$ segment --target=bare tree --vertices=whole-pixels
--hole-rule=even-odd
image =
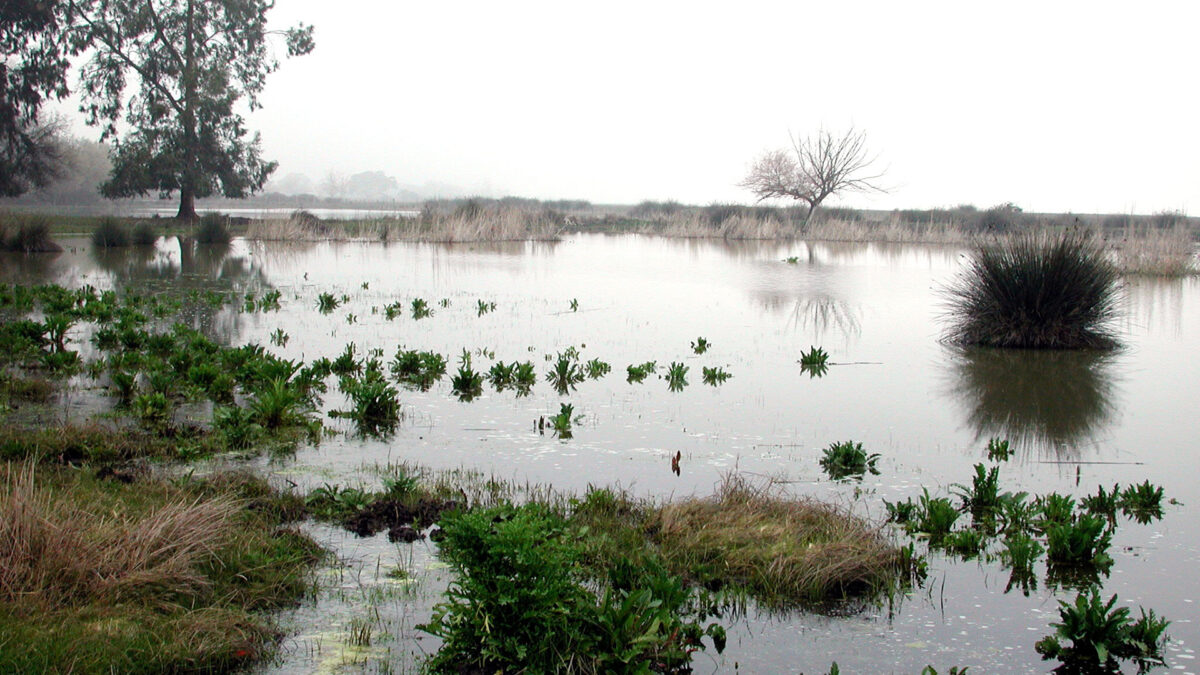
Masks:
[[[754,192],[760,201],[772,198],[791,198],[807,203],[809,208],[803,223],[806,228],[819,205],[829,196],[846,191],[885,192],[876,182],[883,174],[870,171],[875,158],[867,154],[865,133],[851,128],[843,134],[837,135],[822,128],[816,135],[800,138],[792,136],[792,153],[785,150],[769,151],[755,160],[747,176],[739,185]]]

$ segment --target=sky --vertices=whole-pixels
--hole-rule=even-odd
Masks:
[[[754,2],[496,2],[381,0],[277,0],[270,18],[279,29],[301,21],[315,25],[316,50],[307,56],[285,60],[271,78],[247,125],[261,133],[264,155],[279,162],[277,177],[303,172],[318,183],[330,172],[384,171],[407,185],[449,184],[483,194],[620,203],[672,199],[695,204],[754,201],[754,195],[738,186],[754,157],[821,129],[864,131],[887,193],[843,195],[826,203],[878,209],[1014,203],[1028,211],[1152,213],[1171,209],[1200,215],[1200,153],[1195,32],[1200,25],[1200,2],[897,2],[893,0]]]

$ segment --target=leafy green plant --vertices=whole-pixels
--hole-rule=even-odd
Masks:
[[[931,497],[927,489],[923,489],[923,493],[919,500],[916,512],[910,523],[911,530],[928,534],[933,542],[938,542],[949,532],[958,518],[960,513],[948,499],[943,497]]]
[[[570,302],[569,305],[571,311],[574,312],[578,311],[579,305],[578,300],[573,298]]]
[[[1028,534],[1023,532],[1015,532],[1006,536],[1003,542],[1004,547],[1000,553],[1001,561],[1012,570],[1032,574],[1032,566],[1042,554],[1044,549],[1039,542]]]
[[[280,328],[278,328],[270,334],[270,341],[273,345],[284,348],[289,340],[289,335]]]
[[[422,390],[427,390],[446,373],[446,359],[442,355],[428,351],[406,350],[401,346],[397,351],[390,365],[390,369],[393,376],[399,383],[412,387],[416,387]]]
[[[312,406],[303,392],[289,381],[281,377],[277,377],[268,381],[255,389],[248,408],[253,414],[255,421],[269,431],[287,426],[306,424],[312,411]]]
[[[513,381],[518,395],[527,395],[536,382],[536,372],[532,362],[527,361],[514,364]]]
[[[947,292],[951,322],[947,337],[952,343],[995,347],[1067,349],[1110,349],[1118,345],[1109,326],[1117,311],[1118,274],[1099,240],[1082,230],[1075,229],[1053,234],[1029,234],[982,245],[974,253],[967,269]]]
[[[962,501],[962,509],[971,513],[976,523],[982,523],[986,521],[993,521],[1001,506],[999,486],[998,466],[988,469],[982,464],[975,464],[973,481],[970,487],[959,484],[952,484],[951,489]]]
[[[720,367],[702,367],[702,381],[706,384],[716,386],[723,383],[733,376]]]
[[[831,443],[823,452],[823,457],[818,461],[823,469],[831,479],[838,480],[850,477],[861,479],[864,474],[868,472],[875,474],[879,473],[875,465],[880,457],[878,453],[867,454],[862,448],[862,444],[851,441]]]
[[[568,403],[560,403],[560,412],[550,418],[550,423],[554,433],[558,437],[564,439],[568,439],[573,436],[572,427],[573,423],[579,419],[574,416],[574,409],[572,404]]]
[[[1075,501],[1073,497],[1056,493],[1048,493],[1037,498],[1036,505],[1040,515],[1035,524],[1044,531],[1054,524],[1070,524],[1074,518]]]
[[[460,401],[469,402],[482,393],[483,376],[472,368],[471,360],[468,354],[464,354],[457,372],[451,379],[452,389]]]
[[[953,531],[944,536],[940,543],[943,548],[954,553],[967,557],[978,556],[985,546],[988,538],[984,532],[974,528],[968,528],[961,530]]]
[[[918,504],[912,501],[911,497],[903,501],[891,502],[887,500],[883,500],[887,516],[888,522],[893,522],[899,524],[906,524],[912,521],[914,517],[918,514]]]
[[[799,263],[799,256],[790,256],[786,258],[785,257],[784,262],[794,265]]]
[[[418,320],[432,316],[433,310],[423,298],[414,298],[412,301],[410,306],[412,318]]]
[[[1162,501],[1164,491],[1162,487],[1154,486],[1148,480],[1142,483],[1128,486],[1121,491],[1120,504],[1123,513],[1132,517],[1140,523],[1144,524],[1163,516]]]
[[[326,314],[330,313],[340,305],[341,303],[340,299],[332,294],[327,292],[321,292],[318,296],[318,308],[320,312]]]
[[[593,358],[585,363],[583,367],[587,377],[590,379],[599,379],[611,371],[611,365],[597,358]]]
[[[385,317],[389,322],[404,313],[404,306],[400,301],[396,301],[385,306],[384,309]]]
[[[560,394],[565,394],[569,391],[574,389],[578,383],[583,382],[586,377],[585,372],[578,362],[578,353],[573,347],[569,348],[558,354],[550,370],[547,374],[546,379],[555,389]]]
[[[237,406],[223,406],[215,409],[213,415],[213,425],[221,434],[227,446],[234,449],[246,449],[252,446],[257,440],[261,438],[264,431],[263,427],[255,421],[255,414],[248,410]]]
[[[331,362],[331,373],[344,377],[359,372],[362,368],[362,363],[356,356],[356,352],[357,348],[355,342],[350,342],[345,347],[342,353]]]
[[[1120,489],[1119,485],[1114,484],[1111,492],[1106,492],[1103,486],[1098,486],[1096,494],[1083,497],[1080,502],[1080,506],[1090,514],[1106,518],[1111,523],[1115,521],[1117,510],[1120,504]]]
[[[339,387],[348,397],[353,406],[352,411],[331,411],[330,416],[349,418],[354,421],[360,434],[374,435],[394,429],[400,418],[400,404],[397,390],[384,379],[377,360],[372,359],[361,377],[344,377],[340,380]]]
[[[131,409],[138,418],[148,425],[157,426],[165,425],[171,419],[171,409],[170,402],[164,394],[157,392],[151,392],[135,396],[131,403]]]
[[[515,362],[506,365],[503,361],[496,361],[489,370],[487,377],[495,389],[499,392],[513,385],[517,363]]]
[[[668,389],[673,392],[682,391],[687,385],[686,374],[690,368],[679,362],[672,362],[668,368],[666,377],[668,384]]]
[[[986,449],[987,453],[987,458],[991,461],[1006,461],[1011,457],[1012,453],[1008,440],[997,438],[990,438]]]
[[[1103,569],[1112,564],[1111,558],[1106,554],[1111,541],[1111,531],[1105,518],[1081,513],[1067,523],[1053,523],[1046,528],[1047,548],[1047,558],[1051,563],[1080,566],[1090,566]]]
[[[496,309],[497,305],[494,301],[490,302],[479,299],[476,306],[477,312],[477,316],[482,316]]]
[[[638,365],[632,365],[627,366],[627,382],[632,383],[641,383],[650,374],[654,374],[657,364],[653,361],[648,361]]]
[[[691,342],[691,347],[694,353],[698,355],[705,353],[711,345],[704,337],[698,337],[697,340]]]
[[[1136,621],[1131,620],[1129,607],[1116,607],[1117,598],[1115,594],[1105,603],[1095,588],[1077,595],[1073,603],[1059,601],[1060,622],[1050,624],[1055,630],[1053,634],[1045,637],[1034,646],[1036,650],[1045,660],[1056,659],[1078,672],[1106,672],[1116,668],[1118,659],[1133,659],[1141,665],[1164,664],[1162,653],[1166,642],[1165,628],[1170,624],[1150,611],[1141,610],[1141,617]],[[1068,646],[1061,641],[1070,641]]]
[[[823,376],[828,370],[828,353],[819,347],[812,346],[808,352],[802,352],[800,362],[802,372],[806,372],[811,378],[818,378]]]

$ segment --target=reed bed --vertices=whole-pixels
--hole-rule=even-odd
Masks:
[[[323,221],[305,212],[297,212],[285,220],[269,220],[254,222],[247,227],[247,238],[262,240],[319,241],[416,241],[441,243],[542,240],[557,240],[566,220],[553,210],[494,204],[486,204],[470,209],[458,209],[449,212],[429,210],[414,218],[386,218],[362,221]]]
[[[1191,229],[1181,224],[1168,228],[1146,227],[1147,226],[1127,228],[1120,238],[1109,238],[1109,244],[1114,254],[1117,266],[1123,273],[1138,275],[1176,277],[1194,274],[1200,269],[1195,238]]]

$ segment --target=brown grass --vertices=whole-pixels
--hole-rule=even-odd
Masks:
[[[1124,273],[1151,276],[1184,276],[1197,273],[1197,246],[1192,231],[1183,224],[1168,228],[1149,227],[1145,226],[1127,228],[1119,239],[1109,239],[1115,253],[1117,265]]]
[[[194,594],[208,583],[198,569],[234,533],[233,518],[239,507],[231,498],[214,498],[203,501],[181,499],[145,512],[95,509],[80,503],[35,480],[37,470],[33,463],[7,464],[0,474],[6,493],[0,497],[0,602],[19,603],[23,607],[49,608],[82,601],[103,600],[117,601],[152,594],[166,599]]]
[[[564,222],[563,217],[552,210],[500,204],[488,203],[469,211],[427,211],[417,218],[392,218],[364,221],[323,221],[310,216],[297,215],[285,220],[269,220],[253,222],[247,228],[246,238],[262,240],[315,241],[416,241],[446,243],[458,242],[556,240]]]
[[[658,513],[660,549],[673,569],[707,569],[716,578],[746,585],[755,597],[786,602],[798,599],[814,600],[885,587],[895,575],[900,559],[899,550],[885,537],[880,527],[852,514],[845,508],[811,499],[788,497],[773,483],[756,484],[739,475],[727,476],[713,497],[706,499],[694,498],[665,505]]]

